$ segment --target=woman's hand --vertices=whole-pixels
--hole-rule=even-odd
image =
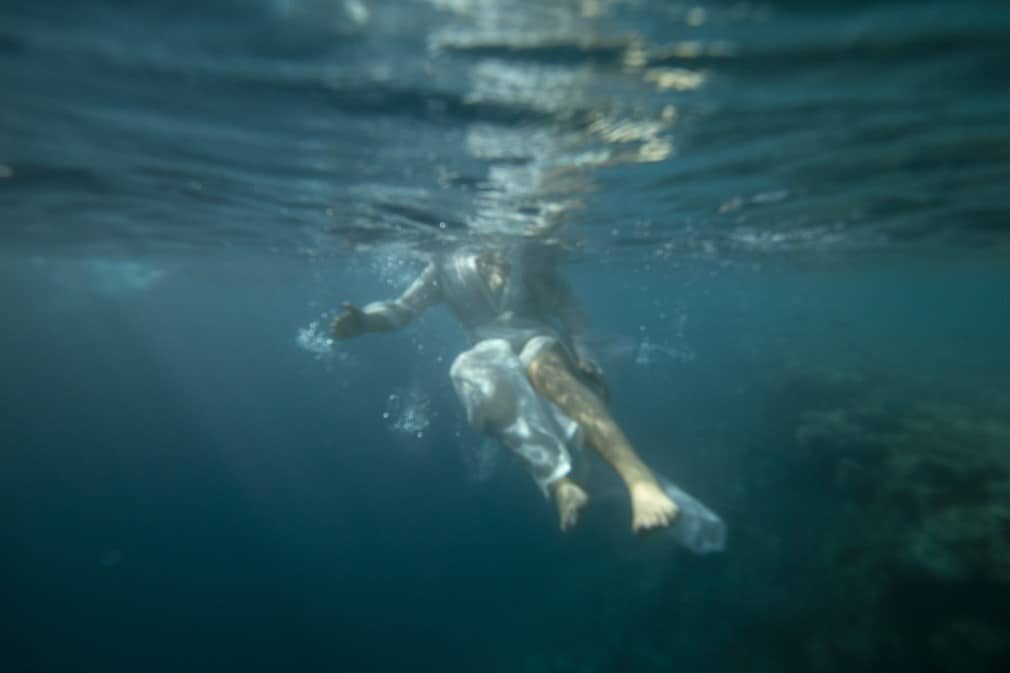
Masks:
[[[332,335],[335,339],[342,340],[353,338],[361,335],[368,331],[364,313],[360,309],[348,302],[343,302],[344,311],[336,316],[331,325],[331,331]]]
[[[585,349],[577,348],[576,363],[576,367],[578,371],[582,376],[584,380],[594,386],[604,402],[609,402],[610,398],[610,393],[609,388],[604,378],[602,369],[592,356],[591,357]]]

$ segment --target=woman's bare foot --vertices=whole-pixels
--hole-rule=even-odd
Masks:
[[[579,512],[588,503],[588,497],[585,491],[573,481],[567,478],[563,478],[554,482],[550,486],[550,490],[558,510],[561,531],[566,531],[577,523]]]
[[[633,532],[642,532],[669,525],[675,518],[678,512],[678,507],[670,497],[666,495],[655,481],[640,481],[629,486],[633,517],[632,528]]]

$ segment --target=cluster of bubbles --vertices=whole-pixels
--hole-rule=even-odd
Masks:
[[[664,329],[656,330],[663,337],[659,340],[644,323],[638,327],[639,336],[635,337],[622,336],[612,340],[601,348],[601,353],[605,358],[605,362],[630,362],[637,366],[648,366],[657,364],[664,360],[672,361],[676,363],[687,363],[695,360],[696,354],[686,338],[687,313],[679,310],[671,320],[666,313],[659,314],[660,319],[672,323]]]
[[[295,341],[298,348],[310,354],[315,361],[322,363],[327,371],[331,371],[335,365],[344,368],[355,364],[350,353],[335,347],[334,339],[330,336],[325,326],[329,323],[325,315],[319,320],[314,320],[304,327],[298,329]],[[340,387],[347,387],[346,380]]]
[[[678,362],[685,363],[694,360],[695,356],[694,352],[688,347],[657,343],[650,341],[648,337],[643,337],[637,346],[634,356],[634,364],[641,366],[653,364],[662,358],[668,358]]]
[[[423,268],[424,264],[422,259],[405,247],[393,245],[389,245],[377,250],[370,256],[369,265],[373,276],[377,278],[387,287],[401,290],[409,285],[419,274]]]
[[[661,319],[671,321],[672,325],[669,338],[660,343],[652,340],[646,332],[645,326],[639,326],[643,336],[638,343],[634,353],[634,363],[639,366],[654,364],[659,360],[665,358],[681,363],[686,363],[695,359],[695,353],[687,344],[685,336],[688,317],[686,311],[678,309],[671,320],[665,312],[660,314]]]
[[[386,407],[382,416],[394,431],[422,439],[425,432],[431,424],[431,400],[420,390],[415,388],[409,390],[391,393],[387,399]]]
[[[312,354],[316,360],[330,360],[334,355],[333,345],[335,341],[321,327],[319,321],[312,321],[305,327],[299,328],[296,338],[296,342],[299,348]]]

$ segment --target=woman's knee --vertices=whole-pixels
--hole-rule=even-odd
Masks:
[[[470,422],[476,427],[506,423],[516,414],[516,394],[514,383],[515,356],[504,340],[493,340],[483,342],[456,357],[450,369],[450,376],[457,393],[466,409]]]

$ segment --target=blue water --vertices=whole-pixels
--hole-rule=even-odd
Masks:
[[[2,671],[439,671],[648,673],[655,671],[1005,671],[1010,660],[1010,8],[1004,1],[680,3],[609,0],[213,0],[202,2],[4,2],[0,7],[0,438]],[[612,410],[645,459],[722,514],[730,529],[725,553],[696,558],[662,535],[632,536],[628,502],[598,466],[590,505],[575,531],[559,534],[553,510],[514,461],[470,430],[446,374],[466,340],[441,307],[402,332],[328,345],[325,327],[339,304],[396,296],[422,267],[425,255],[464,240],[520,236],[558,240],[613,393]]]

